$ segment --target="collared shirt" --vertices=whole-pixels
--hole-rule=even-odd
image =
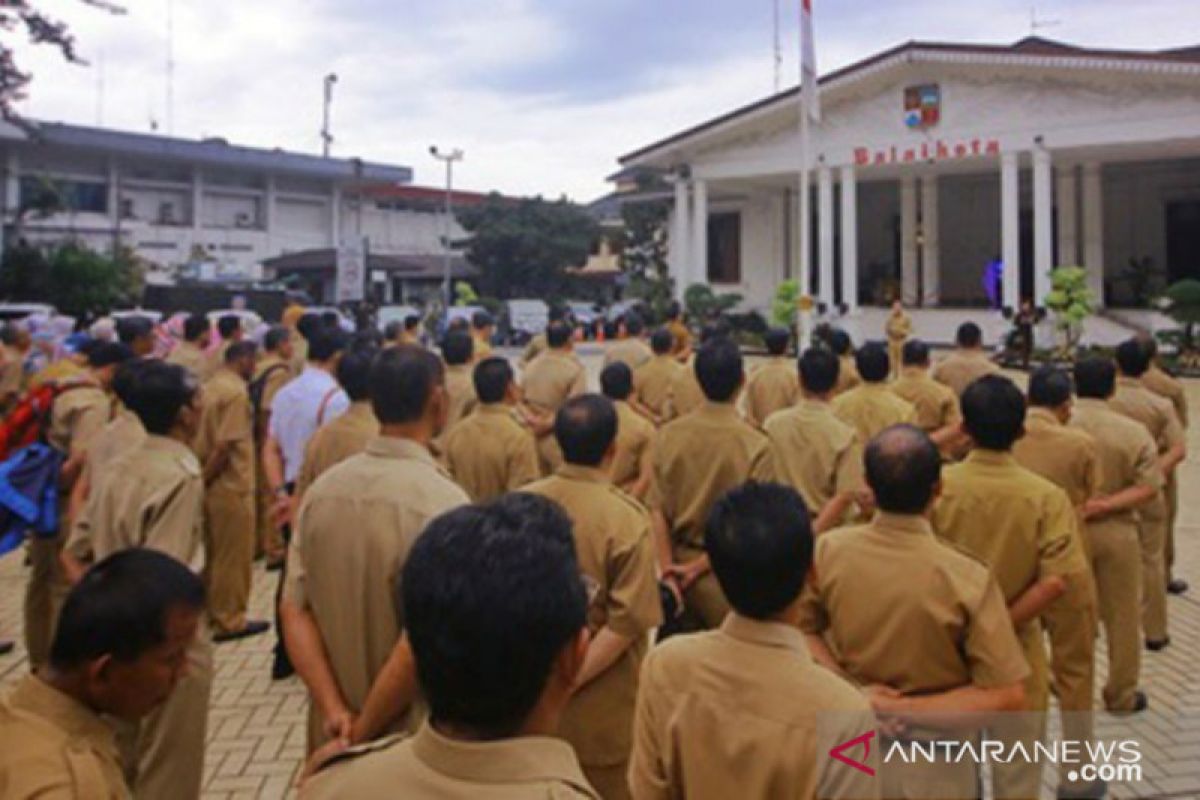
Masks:
[[[693,355],[680,371],[676,372],[669,386],[665,410],[663,416],[669,421],[686,415],[702,407],[707,401],[695,371],[695,356]]]
[[[523,352],[519,362],[522,369],[524,369],[538,356],[548,350],[548,344],[546,334],[540,332],[530,340]]]
[[[916,411],[913,405],[890,391],[887,384],[881,383],[864,383],[845,393],[834,398],[831,404],[831,409],[835,415],[855,429],[864,448],[875,435],[891,426],[904,423],[915,423]]]
[[[204,386],[200,425],[193,445],[202,465],[219,445],[229,445],[229,458],[225,468],[213,481],[210,487],[241,493],[254,492],[255,472],[252,409],[246,381],[226,367],[219,368]]]
[[[1122,376],[1117,379],[1115,391],[1108,404],[1116,411],[1143,424],[1153,437],[1160,454],[1164,453],[1176,446],[1185,442],[1185,433],[1170,401],[1159,396],[1147,388],[1137,379]]]
[[[958,397],[949,387],[930,378],[926,369],[912,366],[902,368],[898,379],[890,385],[891,391],[914,406],[916,415],[915,424],[927,432],[932,432],[950,426],[956,426],[962,423]]]
[[[1032,407],[1027,413],[1024,436],[1014,444],[1013,454],[1019,464],[1052,482],[1064,490],[1075,507],[1080,507],[1090,498],[1097,494],[1100,481],[1100,463],[1093,437],[1081,429],[1064,426],[1051,409]]]
[[[667,403],[672,385],[678,375],[685,369],[672,354],[656,356],[634,372],[634,388],[638,401],[658,417],[663,417],[667,410]]]
[[[1158,464],[1158,453],[1151,435],[1141,424],[1115,411],[1103,399],[1081,398],[1076,401],[1070,423],[1071,428],[1089,434],[1094,444],[1100,464],[1097,492],[1102,495],[1110,495],[1133,486],[1150,486],[1160,490],[1163,485],[1163,476]],[[1127,510],[1103,518],[1103,521],[1117,520],[1136,523],[1136,511]]]
[[[648,644],[647,633],[662,622],[649,515],[645,507],[611,484],[607,475],[597,469],[565,464],[554,475],[530,485],[525,491],[555,500],[571,518],[580,569],[592,591],[588,611],[588,630],[594,635],[605,626],[633,642],[607,670],[573,695],[560,724],[560,735],[570,742],[585,766],[605,766],[623,763],[629,755],[639,668]]]
[[[112,417],[113,407],[110,398],[96,380],[88,374],[64,381],[62,393],[55,398],[51,411],[49,425],[46,433],[48,443],[67,456],[79,455],[86,450],[92,438],[102,430]]]
[[[451,475],[476,503],[488,502],[529,483],[540,477],[536,440],[532,433],[517,421],[512,407],[502,403],[479,405],[446,436],[444,446],[446,464]]]
[[[771,481],[776,473],[767,437],[741,420],[732,403],[706,402],[701,408],[665,426],[659,433],[654,456],[654,479],[647,503],[650,507],[661,511],[667,519],[673,543],[702,548],[705,522],[713,502],[724,493],[750,479]]]
[[[801,494],[810,512],[815,515],[837,494],[861,487],[863,483],[862,446],[854,429],[834,415],[828,403],[804,398],[794,407],[771,415],[763,428],[770,443],[777,480],[792,487]]]
[[[744,394],[744,409],[746,420],[754,426],[761,427],[771,414],[788,408],[796,404],[800,396],[799,378],[795,363],[786,356],[776,356],[771,358],[753,371],[747,379]]]
[[[1189,425],[1187,397],[1183,384],[1178,380],[1171,376],[1156,365],[1151,365],[1150,369],[1141,377],[1141,382],[1154,393],[1167,399],[1172,403],[1181,425],[1186,429]]]
[[[206,376],[210,364],[204,351],[191,342],[180,340],[167,356],[166,362],[184,367],[192,376],[199,380]]]
[[[893,342],[902,342],[911,335],[913,324],[911,318],[903,311],[897,311],[893,310],[889,315],[885,324],[885,332],[888,339]]]
[[[639,337],[630,337],[611,344],[606,351],[603,364],[605,367],[618,362],[626,364],[632,370],[636,370],[650,361],[654,356],[653,352],[643,339]]]
[[[986,352],[981,349],[958,349],[934,365],[932,373],[933,379],[951,388],[957,397],[961,397],[963,393],[970,384],[982,376],[999,372],[999,367],[990,360]]]
[[[313,614],[340,689],[351,709],[360,709],[373,682],[388,657],[404,626],[397,616],[394,599],[395,581],[415,540],[431,519],[470,500],[439,466],[425,447],[410,440],[380,437],[372,440],[365,450],[328,470],[304,493],[288,554],[283,596],[286,601]]]
[[[234,340],[223,340],[205,356],[205,362],[200,376],[202,381],[206,382],[214,376],[223,367],[225,359],[225,355],[229,348],[234,342]]]
[[[478,363],[490,357],[493,353],[493,349],[489,338],[480,335],[472,331],[471,336],[473,343],[473,363]]]
[[[843,679],[813,662],[800,630],[780,623],[753,620],[732,612],[717,630],[672,638],[653,649],[645,660],[635,722],[635,747],[629,775],[633,795],[638,798],[879,798],[880,787],[874,778],[856,769],[847,769],[826,755],[833,746],[875,729],[875,721],[865,697]],[[873,746],[865,760],[873,768],[879,767],[879,749]]]
[[[690,329],[680,320],[672,320],[666,324],[667,329],[671,332],[673,339],[672,353],[678,355],[688,350],[692,347],[692,335]]]
[[[279,390],[274,399],[269,424],[269,434],[278,441],[283,454],[285,479],[289,483],[296,481],[302,466],[307,444],[320,425],[333,419],[345,412],[351,403],[329,372],[307,364],[302,373]]]
[[[448,411],[445,427],[435,441],[435,448],[439,453],[444,450],[446,438],[453,428],[461,421],[469,416],[477,405],[478,400],[473,381],[473,364],[446,365],[445,376],[445,383],[448,401]]]
[[[88,493],[95,492],[99,483],[113,473],[107,467],[116,457],[142,445],[148,437],[145,429],[136,415],[122,407],[104,428],[92,438],[87,450],[84,472],[89,485]],[[73,554],[82,559],[92,559],[89,519],[86,513],[80,513],[73,522],[69,539]]]
[[[251,384],[261,382],[262,386],[259,409],[263,416],[263,422],[264,428],[276,395],[295,376],[292,363],[284,361],[277,353],[267,353],[257,364]]]
[[[568,800],[574,798],[600,799],[589,785],[570,746],[561,740],[547,737],[520,737],[484,742],[467,742],[448,739],[426,722],[412,738],[383,740],[355,749],[340,756],[301,786],[301,800],[333,800],[338,797],[359,800],[389,800],[396,797],[435,798],[442,800]]]
[[[653,444],[657,431],[653,424],[637,412],[625,401],[614,401],[618,422],[615,452],[610,471],[614,485],[622,487],[637,480],[651,463],[653,452]]]
[[[296,482],[296,495],[300,496],[327,470],[352,456],[364,451],[371,440],[378,436],[380,426],[369,401],[359,401],[351,404],[345,413],[321,426],[310,440],[306,449],[304,462]]]
[[[587,391],[586,369],[573,353],[559,350],[549,350],[539,356],[527,367],[523,376],[523,388],[526,401],[542,412],[556,412],[569,399]]]
[[[0,703],[0,794],[7,800],[39,800],[43,798],[76,798],[91,800],[124,800],[131,796],[122,772],[118,750],[112,728],[97,714],[35,675],[25,675]]]
[[[862,380],[857,368],[855,357],[849,354],[839,357],[839,368],[838,375],[832,395],[836,397],[855,388],[861,384]]]

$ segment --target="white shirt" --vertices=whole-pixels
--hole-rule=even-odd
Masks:
[[[279,442],[283,457],[286,483],[294,483],[301,469],[307,444],[319,426],[343,414],[350,406],[349,398],[329,373],[307,364],[302,373],[279,390],[273,399],[268,433]],[[322,414],[321,409],[323,402],[325,407]]]

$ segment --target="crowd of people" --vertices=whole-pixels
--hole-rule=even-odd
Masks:
[[[830,328],[795,358],[789,330],[766,332],[767,359],[750,371],[728,324],[715,318],[694,337],[677,305],[658,328],[627,312],[593,387],[568,320],[555,317],[515,363],[492,351],[490,316],[451,326],[428,348],[416,318],[355,335],[298,307],[252,338],[236,316],[189,318],[167,353],[145,320],[121,320],[115,341],[85,338],[34,371],[24,370],[5,402],[12,407],[35,380],[54,382],[43,439],[56,455],[57,529],[28,537],[24,637],[31,670],[0,703],[0,796],[195,798],[200,796],[215,650],[222,643],[275,631],[274,680],[298,676],[308,691],[308,751],[300,797],[694,797],[980,797],[981,770],[964,760],[884,765],[868,736],[859,769],[827,754],[869,731],[884,741],[970,740],[985,728],[1002,741],[1030,744],[1044,736],[1051,692],[1063,712],[1064,737],[1091,739],[1097,631],[1104,628],[1108,674],[1098,705],[1116,714],[1138,714],[1152,702],[1139,683],[1141,652],[1170,646],[1166,596],[1188,588],[1170,572],[1187,406],[1182,386],[1158,367],[1152,339],[1130,339],[1109,356],[1034,369],[1024,392],[987,357],[978,325],[963,323],[954,352],[935,362],[898,304],[880,341],[855,347],[845,332]],[[993,797],[1038,798],[1042,767],[1017,760],[991,769]],[[274,622],[247,616],[255,557],[279,573]],[[1062,769],[1060,797],[1102,797],[1105,785]],[[16,359],[7,331],[1,385]]]

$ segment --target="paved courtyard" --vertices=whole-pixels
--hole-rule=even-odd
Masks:
[[[1200,424],[1189,433],[1191,456],[1180,472],[1182,504],[1178,529],[1179,559],[1175,574],[1192,582],[1192,593],[1170,599],[1172,646],[1159,653],[1146,653],[1143,662],[1143,685],[1151,698],[1152,712],[1132,718],[1101,720],[1097,734],[1113,738],[1135,737],[1141,744],[1146,779],[1135,785],[1114,787],[1112,797],[1200,798],[1200,680],[1196,666],[1200,661]],[[273,637],[267,636],[217,646],[216,674],[208,727],[205,800],[270,799],[288,796],[302,758],[305,739],[305,693],[297,677],[276,684],[269,678]],[[0,635],[20,640],[21,605],[26,573],[18,554],[0,560]],[[256,565],[251,616],[269,619],[276,576]],[[27,672],[27,661],[20,646],[15,653],[0,658],[0,685],[6,686]],[[1200,380],[1187,383],[1193,419],[1200,419]],[[585,355],[593,373],[600,359]],[[1098,670],[1104,671],[1102,642]]]

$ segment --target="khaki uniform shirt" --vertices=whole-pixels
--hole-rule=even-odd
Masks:
[[[1153,440],[1142,425],[1111,409],[1105,401],[1089,398],[1081,398],[1076,401],[1070,424],[1072,429],[1087,433],[1092,440],[1099,460],[1099,481],[1095,491],[1101,495],[1110,495],[1134,486],[1151,486],[1159,490],[1163,485],[1163,476],[1158,464],[1158,454]],[[1103,521],[1118,520],[1135,524],[1137,512],[1131,509],[1103,518]]]
[[[1170,402],[1147,389],[1138,379],[1118,377],[1115,393],[1109,400],[1109,406],[1119,413],[1142,424],[1150,433],[1156,444],[1160,455],[1180,444],[1185,442],[1185,432]],[[1168,513],[1165,497],[1161,492],[1156,500],[1142,508],[1141,515],[1148,519],[1163,519]]]
[[[541,412],[556,412],[568,399],[587,392],[587,378],[585,368],[574,354],[564,351],[549,350],[536,358],[525,371],[523,378],[524,397],[527,402]]]
[[[958,398],[950,388],[930,378],[925,369],[918,367],[902,367],[899,378],[890,385],[892,392],[913,405],[916,412],[915,424],[927,432],[932,432],[948,426],[957,426],[962,422]]]
[[[701,408],[707,401],[695,372],[695,357],[693,356],[674,376],[669,387],[665,410],[663,416],[667,421],[681,417]]]
[[[201,374],[201,380],[206,382],[215,375],[224,366],[225,360],[225,355],[230,346],[234,343],[233,340],[225,340],[220,342],[214,350],[205,357],[206,361]]]
[[[771,415],[763,428],[770,443],[777,480],[792,487],[801,494],[811,514],[816,514],[837,494],[863,486],[862,446],[853,427],[836,417],[827,403],[803,398],[797,406]]]
[[[56,798],[70,798],[78,800],[124,800],[131,797],[121,769],[120,758],[112,728],[97,714],[33,675],[25,675],[0,703],[0,795],[7,800],[36,800]]]
[[[76,357],[68,356],[55,361],[42,370],[31,377],[29,383],[30,389],[35,389],[45,384],[63,381],[79,376],[85,371],[85,367],[77,361]],[[4,392],[0,392],[1,397]]]
[[[1066,492],[1073,506],[1080,507],[1090,498],[1097,495],[1100,482],[1100,463],[1095,442],[1091,436],[1079,428],[1063,425],[1051,410],[1032,406],[1028,412],[1025,425],[1025,435],[1014,444],[1013,454],[1019,464],[1052,482]]]
[[[478,405],[474,412],[456,426],[445,438],[445,460],[450,474],[475,503],[486,503],[540,478],[536,440],[531,431],[518,422],[511,407],[503,403]]]
[[[88,447],[84,470],[88,483],[88,493],[95,492],[97,484],[112,474],[108,466],[115,458],[142,445],[148,436],[137,416],[125,409],[121,409],[113,419],[98,433],[93,437]],[[80,559],[91,559],[90,523],[85,513],[80,513],[77,519],[72,521],[70,540],[73,554]]]
[[[276,353],[268,353],[257,363],[252,383],[262,381],[262,389],[259,409],[260,413],[261,430],[265,430],[275,396],[281,388],[289,382],[296,375],[290,362],[284,362]]]
[[[668,322],[666,328],[671,332],[673,339],[673,344],[672,353],[678,355],[692,348],[692,335],[688,327],[680,320]]]
[[[868,444],[873,437],[888,427],[904,423],[916,423],[916,409],[912,404],[889,391],[888,385],[884,383],[864,383],[849,391],[836,397],[831,401],[831,410],[837,417],[853,427],[864,447]]]
[[[650,651],[644,666],[636,718],[634,755],[630,770],[632,795],[640,799],[693,796],[716,798],[868,798],[880,796],[876,779],[858,770],[841,765],[826,755],[833,746],[876,728],[867,700],[844,680],[812,660],[801,631],[787,625],[753,620],[731,611],[718,630],[672,638]],[[880,748],[872,747],[867,763],[877,770]]]
[[[639,402],[648,409],[657,417],[661,418],[665,415],[672,385],[677,376],[686,369],[671,355],[657,355],[634,372],[634,390]]]
[[[852,354],[839,357],[839,367],[838,376],[832,394],[836,397],[860,385],[862,380],[857,368],[855,358]]]
[[[795,405],[800,396],[799,379],[796,364],[785,355],[771,358],[753,371],[747,379],[743,396],[745,417],[750,424],[761,427],[772,414]]]
[[[556,501],[571,518],[579,566],[589,590],[588,627],[593,636],[605,627],[633,641],[612,666],[573,695],[560,722],[559,734],[571,743],[581,762],[587,767],[617,765],[628,759],[632,746],[632,729],[639,670],[649,642],[647,634],[663,622],[649,516],[645,507],[611,484],[607,475],[597,469],[566,464],[554,475],[529,486],[527,491]]]
[[[111,419],[113,410],[111,399],[90,375],[64,382],[63,387],[72,387],[63,391],[53,402],[48,429],[46,433],[48,443],[69,457],[83,453],[93,439]]]
[[[627,338],[611,344],[606,352],[603,364],[606,367],[613,363],[620,362],[626,364],[631,370],[636,370],[650,361],[654,356],[653,352],[642,338]]]
[[[902,342],[908,338],[912,332],[913,324],[911,319],[907,314],[902,311],[898,312],[894,311],[890,313],[885,325],[885,332],[888,339],[893,342]]]
[[[167,356],[166,362],[184,367],[190,373],[198,380],[207,375],[209,368],[209,360],[204,351],[191,342],[180,340]]]
[[[15,349],[0,344],[0,400],[10,397],[15,399],[20,397],[25,391],[27,380],[24,368],[24,359],[26,354]]]
[[[473,342],[473,363],[477,363],[493,355],[493,349],[489,340],[473,333],[471,335]]]
[[[470,501],[464,492],[442,471],[426,448],[412,441],[382,437],[374,439],[361,454],[353,456],[322,475],[304,495],[288,553],[283,594],[286,601],[313,614],[340,689],[351,709],[360,710],[370,687],[403,631],[403,620],[397,618],[394,599],[395,581],[415,540],[432,518]]]
[[[347,411],[320,427],[306,446],[304,460],[296,484],[296,495],[300,496],[327,470],[353,456],[363,452],[371,441],[378,436],[380,427],[369,401],[352,402]]]
[[[957,397],[961,397],[966,388],[974,381],[982,376],[999,372],[999,367],[989,359],[987,353],[981,349],[975,350],[965,350],[959,349],[937,363],[933,368],[932,375],[933,379],[951,388]]]
[[[394,798],[438,798],[442,800],[556,800],[599,799],[599,795],[590,787],[569,744],[549,737],[522,737],[482,742],[460,742],[443,736],[427,723],[411,738],[392,737],[344,752],[302,786],[299,796],[303,800],[336,800],[347,797],[356,800],[390,800]]]
[[[434,450],[439,453],[444,452],[445,439],[454,426],[473,411],[478,401],[473,381],[473,363],[463,365],[447,365],[445,372],[445,385],[449,404],[445,428],[434,441]]]
[[[653,455],[653,444],[657,432],[655,426],[632,408],[626,401],[615,401],[614,405],[618,416],[618,426],[615,449],[615,454],[610,470],[613,483],[619,487],[623,487],[639,478],[650,463]]]
[[[242,493],[253,492],[255,484],[253,413],[246,382],[231,370],[221,367],[204,386],[200,425],[194,446],[202,465],[218,446],[227,443],[232,445],[228,462],[225,468],[213,481],[210,488]]]
[[[700,409],[670,423],[660,431],[654,454],[654,478],[648,499],[648,506],[662,512],[668,523],[673,543],[702,549],[706,520],[713,502],[726,492],[750,479],[764,481],[773,479],[776,472],[767,437],[740,419],[733,404],[707,402]]]
[[[801,629],[825,637],[844,671],[860,685],[884,684],[905,694],[938,693],[969,685],[992,688],[1019,682],[1030,672],[1013,630],[1005,600],[992,573],[984,563],[937,538],[925,517],[880,512],[870,524],[831,531],[817,538],[812,576],[804,591]]]
[[[1167,399],[1172,403],[1181,424],[1185,429],[1189,426],[1187,397],[1183,384],[1165,372],[1156,365],[1152,365],[1141,379],[1142,384],[1156,394]]]
[[[522,354],[519,362],[522,369],[526,368],[535,359],[540,355],[548,350],[548,344],[546,334],[542,333],[536,335],[530,340]]]

